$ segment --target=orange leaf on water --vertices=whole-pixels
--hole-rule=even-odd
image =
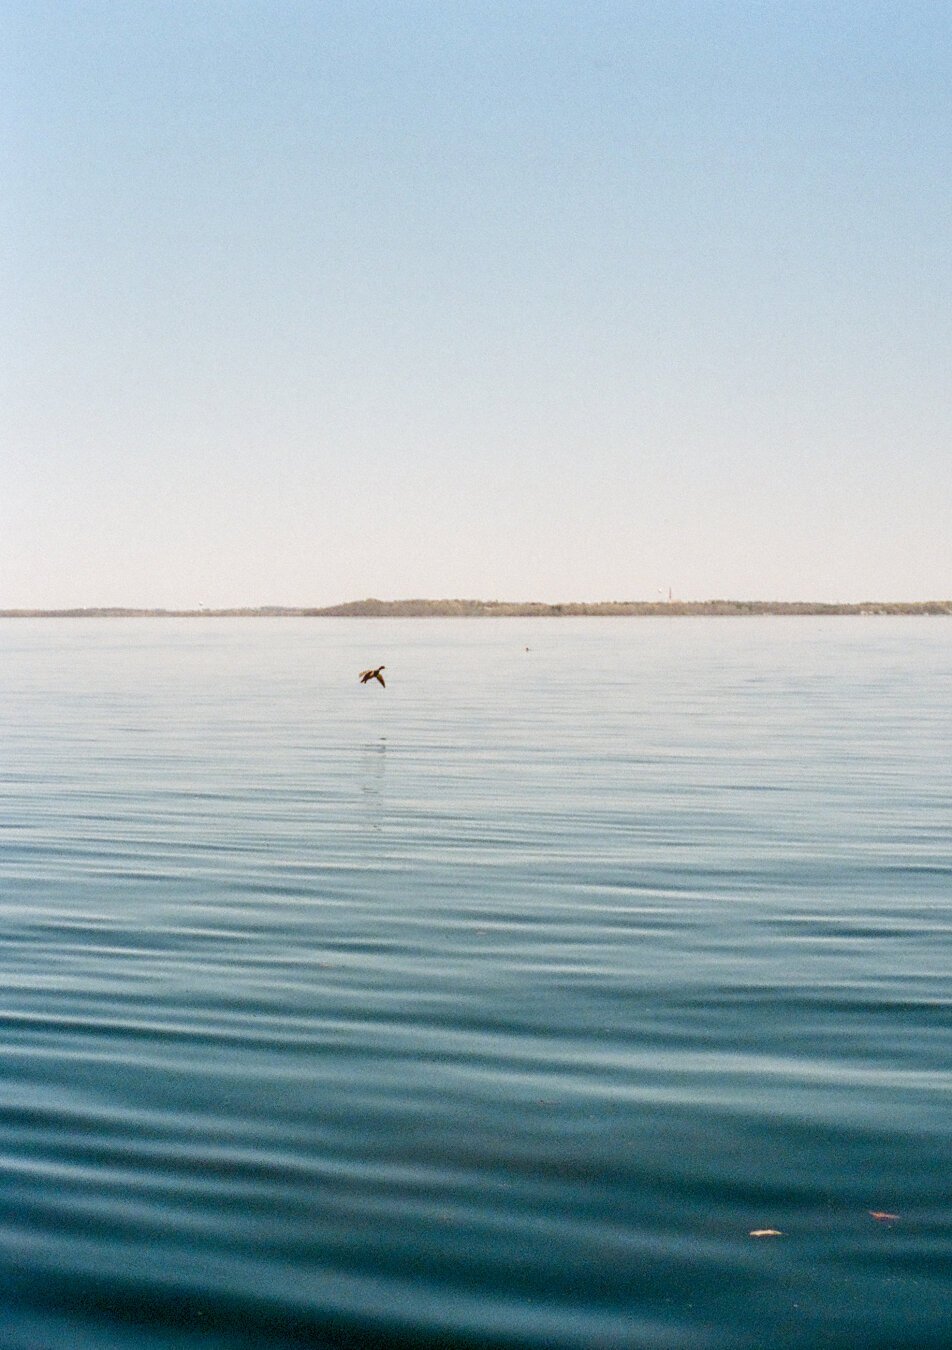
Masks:
[[[749,1236],[757,1238],[784,1236],[783,1231],[771,1228],[763,1229],[751,1230]]]

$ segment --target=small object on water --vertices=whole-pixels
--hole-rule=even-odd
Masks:
[[[359,679],[362,684],[366,684],[372,679],[376,679],[384,687],[386,687],[384,679],[381,673],[386,667],[383,665],[374,669],[369,669],[361,672]]]
[[[776,1237],[784,1235],[782,1231],[772,1228],[751,1230],[748,1236],[756,1238]]]
[[[889,1224],[898,1221],[900,1216],[898,1214],[882,1211],[869,1211],[869,1216],[877,1222]]]

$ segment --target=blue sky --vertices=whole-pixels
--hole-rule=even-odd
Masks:
[[[950,274],[952,7],[939,3],[610,2],[215,0],[8,0],[2,16],[4,39],[0,475],[0,605],[326,603],[369,595],[543,599],[704,598],[915,599],[952,596]]]

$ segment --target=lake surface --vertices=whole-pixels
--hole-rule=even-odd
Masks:
[[[0,1337],[3,1350],[142,1350],[322,1347],[731,1348],[735,1347],[952,1347],[952,621],[939,618],[741,619],[0,621]],[[383,661],[389,687],[357,685],[357,671]]]

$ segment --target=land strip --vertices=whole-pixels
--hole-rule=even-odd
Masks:
[[[505,617],[688,617],[701,616],[734,617],[757,616],[952,615],[952,600],[913,602],[865,602],[845,604],[803,601],[792,602],[716,600],[696,601],[622,601],[557,603],[418,599],[392,601],[368,599],[326,607],[301,607],[273,606],[181,609],[114,607],[93,607],[58,609],[0,609],[0,618],[269,618],[298,617],[356,618]]]

